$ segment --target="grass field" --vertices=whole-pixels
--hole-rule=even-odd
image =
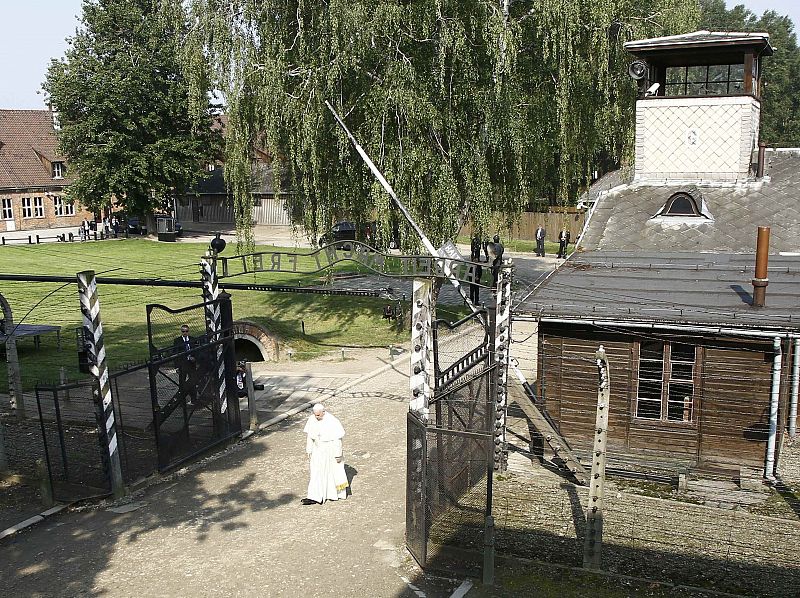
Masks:
[[[308,359],[343,346],[386,346],[408,341],[408,332],[397,330],[395,324],[381,318],[382,308],[387,301],[382,299],[250,291],[231,291],[235,319],[253,320],[263,325],[294,349],[296,358]],[[206,248],[206,244],[169,244],[140,239],[130,239],[95,243],[12,245],[0,247],[0,272],[73,276],[79,271],[94,269],[98,276],[200,281],[199,260]],[[15,322],[61,325],[62,351],[57,352],[55,336],[43,336],[41,348],[35,349],[31,338],[20,339],[18,346],[25,389],[31,389],[37,381],[56,381],[61,367],[66,367],[69,379],[78,378],[75,329],[82,324],[76,283],[61,284],[0,281],[0,291],[11,304]],[[200,289],[99,285],[99,293],[109,361],[112,368],[147,358],[146,305],[154,302],[177,308],[201,302]],[[271,273],[235,277],[235,282],[294,285],[320,284],[322,274],[306,275]],[[346,262],[334,266],[335,273],[358,271],[357,264]],[[6,367],[0,371],[0,388],[6,388]],[[299,258],[298,269],[312,264],[311,258]],[[258,250],[268,251],[275,248],[264,246]],[[301,331],[301,320],[305,325],[305,336]]]

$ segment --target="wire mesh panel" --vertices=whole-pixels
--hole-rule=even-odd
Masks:
[[[37,404],[46,462],[55,499],[62,501],[72,501],[109,493],[111,489],[108,468],[108,456],[98,423],[98,401],[93,394],[95,382],[87,382],[56,386],[36,386]]]
[[[240,433],[240,411],[234,391],[235,361],[231,327],[215,332],[207,321],[208,305],[200,304],[175,310],[159,305],[147,305],[150,350],[152,359],[149,365],[150,392],[157,446],[159,469],[163,471],[180,463],[215,445]],[[219,309],[219,302],[214,301],[212,306]]]
[[[457,547],[461,561],[465,561],[468,554],[474,554],[473,564],[479,563],[483,547],[484,525],[487,512],[488,484],[487,468],[492,467],[492,436],[459,431],[427,428],[426,433],[427,438],[426,489],[426,519],[428,526],[427,558],[429,562],[445,558],[449,548]]]
[[[426,508],[426,471],[427,453],[425,424],[412,411],[407,414],[407,477],[406,500],[406,545],[410,552],[421,566],[425,566],[426,560],[427,537]]]
[[[111,373],[109,377],[116,421],[116,426],[123,477],[126,484],[132,483],[157,471],[158,467],[158,457],[154,427],[154,417],[150,392],[149,369],[147,363]]]

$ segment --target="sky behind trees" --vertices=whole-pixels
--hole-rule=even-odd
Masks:
[[[67,48],[65,38],[72,35],[78,25],[77,15],[81,12],[81,0],[29,0],[22,2],[2,0],[4,18],[0,23],[0,109],[41,109],[45,107],[43,94],[38,94],[51,58],[61,58]],[[726,0],[728,9],[737,4],[743,4],[759,16],[766,10],[774,10],[780,14],[790,16],[795,24],[795,33],[800,22],[800,3],[796,0]]]

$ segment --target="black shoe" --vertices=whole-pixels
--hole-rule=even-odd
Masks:
[[[322,504],[317,501],[313,500],[309,498],[305,498],[301,500],[301,504],[305,505],[320,504]]]

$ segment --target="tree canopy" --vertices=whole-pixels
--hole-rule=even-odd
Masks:
[[[782,16],[774,11],[766,11],[759,17],[741,4],[728,9],[724,0],[701,0],[701,25],[707,29],[721,31],[751,31],[766,32],[770,34],[770,42],[776,49],[773,56],[764,58],[762,62],[762,101],[760,138],[770,144],[794,147],[800,146],[800,55],[793,23],[788,16]]]
[[[180,57],[181,44],[187,33],[185,15],[180,0],[84,0],[81,23],[63,59],[51,62],[44,87],[49,101],[58,114],[60,146],[68,161],[73,182],[68,189],[69,197],[96,211],[108,206],[112,198],[131,213],[146,214],[162,208],[172,193],[183,193],[203,175],[204,164],[219,155],[221,146],[212,130],[208,101],[189,117],[189,84],[183,73]],[[207,97],[207,91],[194,88],[194,97]]]
[[[225,172],[234,193],[239,224],[250,222],[250,155],[254,144],[260,144],[286,164],[293,187],[287,206],[294,220],[303,225],[311,238],[337,217],[370,220],[374,211],[385,226],[399,220],[387,197],[355,154],[323,103],[330,100],[434,243],[453,238],[466,220],[485,232],[492,213],[499,212],[513,220],[526,205],[543,197],[561,204],[571,202],[600,159],[618,164],[631,146],[635,87],[625,73],[629,58],[621,47],[629,39],[693,31],[698,17],[697,0],[338,0],[190,0],[192,29],[186,56],[189,74],[200,82],[209,80],[226,95],[229,120]],[[415,245],[413,235],[401,235],[406,245]],[[242,242],[252,243],[242,225]],[[210,71],[200,58],[210,56]]]

